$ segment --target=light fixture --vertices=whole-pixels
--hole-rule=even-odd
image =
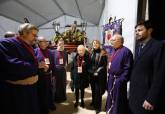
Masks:
[[[57,23],[55,20],[55,23],[54,21],[52,25],[55,31],[55,32],[59,32],[60,27],[60,23]]]
[[[86,31],[87,23],[88,22],[82,22],[81,25],[82,31]]]

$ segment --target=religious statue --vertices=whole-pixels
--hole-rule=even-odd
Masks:
[[[59,40],[57,39],[63,38],[63,39],[65,43],[65,44],[74,45],[84,44],[84,42],[86,42],[87,37],[86,36],[86,32],[82,30],[82,31],[76,27],[81,27],[81,25],[77,25],[77,21],[73,21],[75,22],[71,25],[67,25],[66,27],[71,27],[69,29],[64,32],[60,34],[59,32],[56,32],[56,36],[54,38],[54,42],[56,42]]]

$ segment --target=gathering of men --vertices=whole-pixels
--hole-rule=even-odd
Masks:
[[[77,46],[76,54],[71,67],[71,79],[73,82],[73,89],[75,97],[75,102],[73,107],[76,108],[79,106],[79,90],[81,95],[81,107],[85,109],[85,100],[84,102],[85,88],[91,88],[91,95],[92,99],[89,105],[95,110],[95,114],[99,114],[102,110],[102,98],[103,94],[107,93],[106,103],[104,107],[106,114],[164,114],[163,106],[165,101],[163,89],[165,85],[164,73],[165,63],[164,59],[165,55],[165,49],[164,42],[158,41],[152,36],[153,28],[152,23],[148,20],[145,21],[140,21],[135,27],[135,34],[136,38],[135,53],[133,52],[124,45],[124,37],[118,33],[114,34],[111,40],[111,44],[112,52],[110,53],[103,48],[99,40],[93,40],[91,52],[90,50],[89,52],[83,44]],[[46,37],[38,36],[39,29],[34,25],[30,23],[23,23],[18,28],[18,33],[12,32],[6,32],[4,36],[6,38],[0,38],[0,110],[0,114],[49,114],[49,110],[56,110],[56,106],[55,103],[64,103],[67,99],[67,93],[66,89],[67,83],[67,74],[66,67],[68,63],[68,54],[65,48],[65,44],[62,37],[57,41],[56,48],[52,49],[48,49],[48,41]],[[36,48],[32,47],[37,44]],[[128,86],[128,81],[131,84]]]

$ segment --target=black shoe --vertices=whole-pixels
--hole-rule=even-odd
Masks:
[[[84,101],[83,103],[82,101],[80,105],[83,109],[85,106]]]
[[[90,106],[95,107],[94,102],[92,102],[91,101]]]
[[[96,114],[99,114],[101,112],[98,110],[96,110]]]
[[[77,101],[74,105],[75,109],[76,108],[78,107],[78,103]]]
[[[55,100],[56,103],[61,103],[66,101],[66,99],[63,99],[59,100]]]
[[[91,101],[90,106],[94,106],[94,103],[92,102]]]
[[[54,110],[56,110],[56,106],[54,104],[52,105],[51,105],[49,109],[53,111]]]

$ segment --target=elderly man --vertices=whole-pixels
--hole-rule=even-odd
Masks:
[[[84,103],[84,89],[88,87],[89,85],[89,77],[88,72],[87,70],[89,65],[88,62],[88,57],[86,53],[85,55],[86,50],[84,46],[83,45],[79,45],[77,48],[77,55],[75,57],[71,66],[71,78],[73,82],[73,86],[75,90],[76,101],[74,107],[75,105],[75,109],[78,105],[79,103],[79,89],[81,92],[81,105],[79,106],[83,107],[85,106]]]
[[[38,80],[37,70],[38,68],[38,62],[35,56],[34,50],[31,46],[34,42],[36,38],[38,32],[38,28],[35,26],[31,24],[27,23],[19,25],[19,31],[18,29],[19,36],[15,38],[5,39],[0,39],[0,91],[0,114],[39,114],[39,111],[37,97],[37,88],[36,83]],[[41,65],[40,67],[45,68],[45,65]]]
[[[53,95],[52,91],[51,80],[53,77],[52,78],[53,62],[53,54],[51,50],[47,49],[48,45],[48,40],[47,42],[46,38],[42,37],[38,37],[37,42],[38,40],[38,45],[39,47],[35,49],[36,56],[39,64],[38,75],[39,75],[38,88],[39,101],[40,109],[41,114],[47,114],[49,113],[49,109],[56,109],[55,105],[53,103]],[[46,64],[44,65],[48,68],[47,69],[43,69],[43,68],[39,66],[42,64]]]
[[[133,57],[132,53],[127,47],[123,46],[123,44],[124,40],[122,36],[118,34],[115,34],[112,38],[112,46],[114,50],[113,51],[111,56],[109,56],[108,74],[108,94],[106,102],[106,110],[107,114],[128,114],[128,110],[127,93],[127,82],[129,77],[133,62]]]

